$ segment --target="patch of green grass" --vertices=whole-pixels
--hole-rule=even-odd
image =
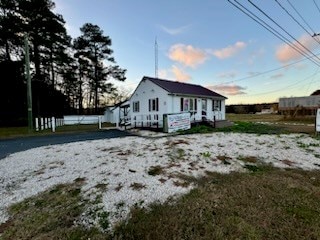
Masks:
[[[1,239],[5,240],[8,239],[87,239],[96,236],[103,236],[96,228],[86,229],[80,226],[75,226],[74,222],[80,216],[84,209],[86,202],[81,196],[81,183],[76,182],[72,184],[65,184],[59,185],[36,196],[27,199],[10,207],[9,212],[11,216],[9,223],[0,226],[1,232],[2,232]]]
[[[260,171],[260,168],[258,166],[249,164],[245,164],[244,167],[245,168],[252,172],[256,172]]]
[[[224,128],[219,128],[215,131],[228,132],[245,133],[264,134],[283,134],[290,133],[281,127],[270,125],[263,124],[251,122],[234,122],[236,123],[232,126]]]
[[[176,158],[177,156],[177,159],[182,159],[186,154],[184,149],[182,148],[177,148],[176,152],[177,154]]]
[[[120,239],[241,239],[318,239],[320,235],[320,197],[318,193],[320,189],[320,171],[308,172],[297,170],[290,170],[274,169],[269,166],[267,171],[261,171],[257,174],[232,173],[228,175],[212,174],[208,175],[204,184],[178,199],[175,203],[153,204],[150,209],[138,208],[132,210],[132,218],[116,227],[114,237]]]
[[[27,127],[1,127],[0,130],[0,139],[3,138],[7,138],[17,136],[25,136],[30,135],[30,134]]]
[[[29,131],[27,127],[0,127],[0,139],[2,139],[18,137],[35,136],[53,134],[66,133],[81,132],[94,131],[98,131],[98,124],[80,124],[76,125],[67,125],[59,127],[56,128],[56,132],[52,133],[51,129],[41,130],[43,131],[38,131],[38,132],[34,130],[30,132]],[[115,125],[113,124],[107,123],[103,123],[102,126],[103,128],[108,127],[112,127]]]
[[[233,126],[221,128],[214,128],[210,126],[202,125],[195,126],[188,130],[182,131],[180,132],[183,134],[205,133],[220,132],[230,132],[243,133],[264,134],[285,134],[290,133],[290,132],[283,128],[283,127],[258,123],[252,122],[245,122],[237,121]]]
[[[204,133],[211,133],[215,131],[215,129],[213,127],[205,125],[200,124],[195,126],[194,126],[190,129],[181,131],[179,132],[183,134],[187,134]]]
[[[211,157],[211,153],[209,152],[205,152],[201,153],[202,156],[206,158],[207,158]]]

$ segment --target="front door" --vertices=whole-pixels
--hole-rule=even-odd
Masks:
[[[203,122],[205,120],[207,120],[207,100],[206,99],[202,99],[202,118]]]

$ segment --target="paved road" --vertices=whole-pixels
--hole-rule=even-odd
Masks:
[[[0,140],[0,159],[4,158],[8,155],[12,153],[18,152],[30,149],[37,147],[57,144],[61,144],[73,142],[90,140],[107,139],[121,137],[130,136],[130,133],[114,129],[110,130],[102,130],[93,132],[66,134],[60,134],[44,136],[27,137],[12,139]]]

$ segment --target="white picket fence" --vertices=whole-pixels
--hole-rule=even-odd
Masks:
[[[52,129],[52,132],[55,132],[57,127],[63,126],[64,124],[64,119],[60,118],[50,117],[51,118],[45,117],[47,118],[35,118],[35,127],[36,131],[39,131],[47,129]]]
[[[47,117],[45,118],[35,118],[35,125],[36,131],[41,131],[47,129],[52,129],[52,132],[55,132],[57,127],[63,126],[66,125],[87,124],[98,124],[98,128],[100,129],[102,128],[103,116],[95,115],[97,116],[79,116],[75,115],[73,116],[64,116],[64,118]]]

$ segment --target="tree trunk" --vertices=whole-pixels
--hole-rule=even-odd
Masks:
[[[82,94],[82,80],[80,75],[79,93],[78,100],[79,110],[79,114],[82,114],[83,110],[83,106],[82,101],[83,101]]]
[[[6,59],[7,61],[11,61],[10,49],[8,41],[7,40],[5,44],[6,54]]]
[[[38,47],[38,45],[35,41],[34,43],[34,56],[35,72],[35,78],[37,81],[41,81],[41,74],[40,59],[40,55]]]
[[[54,69],[53,54],[53,47],[51,44],[50,51],[50,64],[51,76],[51,80],[52,88],[54,91],[55,87],[55,74]]]

